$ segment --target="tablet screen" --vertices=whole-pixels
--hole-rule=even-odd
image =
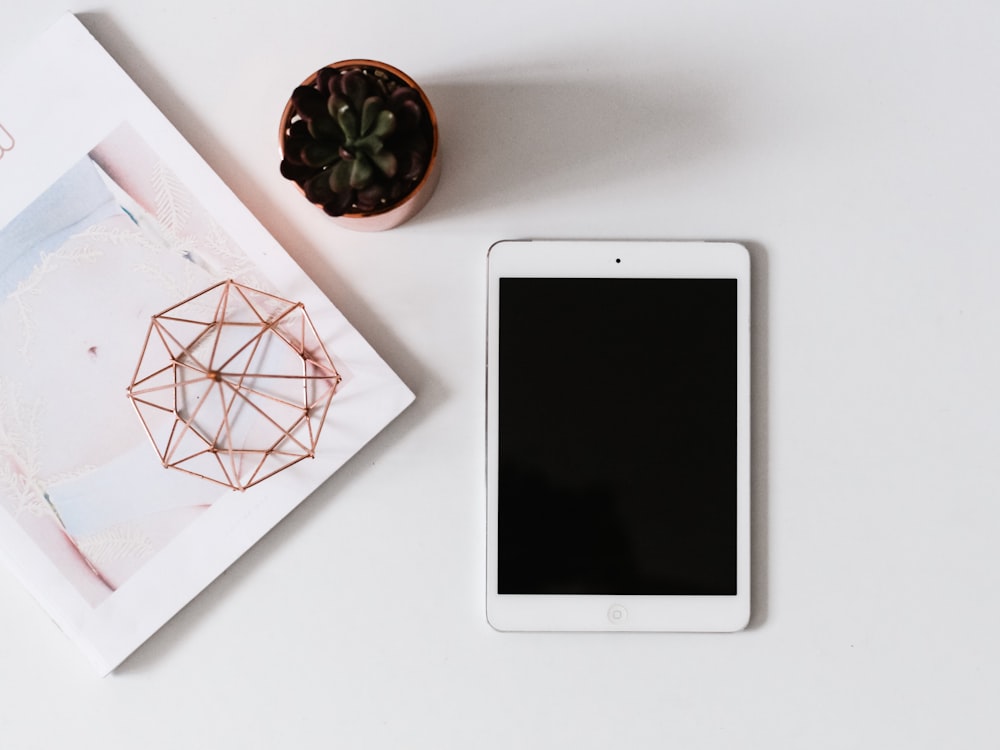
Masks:
[[[731,595],[737,592],[737,281],[729,278],[507,278],[499,279],[497,590],[501,594]]]

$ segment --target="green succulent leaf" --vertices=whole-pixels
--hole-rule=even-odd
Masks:
[[[368,186],[373,180],[375,176],[375,169],[370,159],[365,154],[358,154],[357,158],[352,163],[352,169],[350,177],[350,186],[355,189],[362,189]]]
[[[339,148],[335,145],[329,145],[321,142],[313,141],[304,145],[300,153],[302,163],[308,166],[320,168],[325,167],[332,163],[339,158]]]
[[[360,131],[362,135],[368,134],[373,128],[380,113],[385,110],[385,104],[381,97],[375,96],[371,96],[364,100],[362,108]]]
[[[340,193],[349,192],[352,170],[354,162],[341,160],[334,164],[331,168],[327,170],[328,176],[328,183],[331,190],[336,193]]]
[[[336,115],[337,121],[347,141],[352,141],[357,139],[359,135],[358,126],[358,119],[356,114],[349,102],[344,102],[336,109]]]
[[[388,150],[384,150],[371,154],[371,160],[385,176],[391,179],[396,175],[398,168],[398,160],[394,153]]]
[[[392,134],[396,130],[397,119],[394,113],[388,110],[384,110],[379,113],[371,134],[384,138]]]
[[[337,119],[339,109],[344,106],[350,107],[350,102],[342,95],[338,93],[332,93],[327,100],[327,111],[331,118],[335,120]]]
[[[380,152],[384,149],[384,142],[378,136],[371,134],[355,141],[353,145],[356,151],[361,151],[370,155]]]

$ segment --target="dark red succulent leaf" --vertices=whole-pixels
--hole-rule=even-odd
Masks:
[[[407,182],[400,180],[394,180],[389,185],[389,189],[388,202],[393,204],[397,202],[410,192],[412,186]]]
[[[380,207],[387,194],[386,184],[381,181],[372,184],[362,190],[357,191],[356,202],[358,210],[363,211],[372,211]]]
[[[335,216],[341,216],[351,207],[353,200],[353,195],[351,192],[337,193],[328,201],[322,204],[324,210],[328,215]]]
[[[391,109],[396,116],[397,124],[397,132],[402,133],[411,132],[417,129],[421,123],[423,110],[419,103],[407,99],[400,102],[395,102],[390,105]]]
[[[335,194],[330,185],[328,170],[326,171],[321,171],[305,181],[302,187],[306,197],[310,202],[323,205],[335,199]]]
[[[411,181],[417,181],[423,174],[427,165],[426,157],[419,151],[414,150],[407,153],[408,160],[407,168],[402,174],[403,179]]]
[[[288,129],[288,135],[297,138],[311,138],[308,126],[308,121],[300,119],[291,123]]]
[[[389,103],[394,105],[401,104],[406,101],[413,101],[419,105],[421,101],[419,93],[413,87],[402,85],[393,90],[389,97]]]
[[[314,86],[320,92],[325,94],[332,92],[331,85],[335,80],[337,76],[336,69],[329,67],[325,67],[316,72],[316,80]]]
[[[287,179],[294,181],[300,185],[317,173],[317,169],[300,164],[293,163],[288,158],[281,160],[280,169],[281,175]]]
[[[285,160],[293,164],[302,165],[302,160],[300,154],[303,149],[310,141],[310,139],[286,135],[282,143],[282,151]]]
[[[339,80],[339,89],[341,93],[349,99],[357,112],[361,111],[364,100],[368,95],[371,87],[368,78],[360,68],[352,68],[342,73]]]
[[[291,98],[292,103],[299,116],[307,120],[310,120],[318,116],[326,115],[326,97],[314,88],[309,86],[298,86],[293,91]]]

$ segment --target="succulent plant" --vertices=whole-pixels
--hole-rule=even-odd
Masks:
[[[372,65],[352,65],[345,67],[326,67],[317,72],[311,82],[296,88],[292,94],[283,137],[282,175],[298,184],[311,202],[321,205],[329,215],[338,216],[348,213],[372,213],[396,204],[413,190],[427,169],[433,141],[433,126],[420,92],[389,71]]]

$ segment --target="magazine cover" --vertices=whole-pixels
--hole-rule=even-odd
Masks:
[[[402,411],[414,396],[73,16],[68,14],[0,72],[0,332],[5,347],[0,363],[0,555],[68,636],[79,644],[103,675],[114,668]],[[61,81],[58,99],[45,94],[54,79]]]

